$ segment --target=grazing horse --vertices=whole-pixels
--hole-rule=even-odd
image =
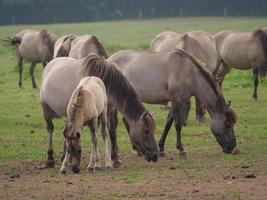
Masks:
[[[207,32],[201,31],[193,31],[183,35],[173,32],[166,31],[168,32],[163,32],[159,34],[152,40],[151,45],[151,50],[157,52],[168,52],[177,48],[182,49],[190,53],[203,62],[207,64],[207,68],[214,74],[216,69],[217,57],[216,45],[214,40]],[[205,121],[205,110],[204,108],[196,97],[196,120],[200,122]]]
[[[211,117],[211,130],[215,137],[225,153],[230,153],[235,149],[236,143],[233,126],[236,121],[236,114],[230,109],[230,105],[226,104],[225,100],[221,93],[217,88],[211,73],[190,54],[180,48],[167,53],[163,52],[154,53],[148,52],[140,52],[129,50],[120,51],[111,56],[108,60],[117,64],[133,86],[140,100],[146,103],[153,104],[160,104],[171,101],[171,106],[162,136],[159,143],[160,152],[164,152],[164,145],[167,134],[173,121],[175,121],[175,125],[177,137],[176,142],[176,146],[180,151],[180,155],[185,155],[186,153],[183,147],[181,140],[182,118],[181,109],[188,101],[192,96],[196,96],[200,101],[208,110]],[[125,121],[127,124],[127,118]]]
[[[56,41],[54,49],[54,53],[53,58],[60,57],[68,57],[69,55],[69,53],[71,46],[72,41],[78,36],[70,34],[68,35],[66,35],[61,37]]]
[[[146,160],[156,162],[158,158],[158,150],[154,135],[155,124],[152,117],[139,100],[133,88],[126,78],[123,75],[121,71],[116,68],[116,65],[108,62],[104,59],[94,54],[91,54],[86,57],[81,59],[75,59],[67,57],[56,58],[49,63],[43,72],[42,79],[42,84],[40,94],[40,99],[43,111],[44,118],[47,124],[48,138],[48,159],[46,162],[46,167],[52,167],[54,163],[52,141],[52,136],[54,128],[52,121],[53,118],[67,116],[67,108],[70,97],[77,86],[81,78],[88,76],[97,76],[104,82],[107,92],[108,99],[123,115],[129,123],[130,129],[130,138],[140,152],[146,155]],[[121,163],[117,154],[117,143],[114,132],[110,131],[110,138],[113,138],[112,143],[112,153],[113,167],[117,167]]]
[[[95,36],[88,35],[85,35],[77,37],[72,41],[71,46],[69,53],[69,57],[75,58],[78,59],[85,57],[89,54],[92,53],[96,53],[97,55],[101,55],[102,57],[107,58],[108,56],[104,48],[101,43]]]
[[[217,67],[218,71],[216,75],[221,84],[225,75],[229,72],[231,68],[242,70],[247,70],[252,68],[253,72],[254,88],[253,97],[256,101],[258,99],[257,90],[259,79],[259,75],[264,76],[266,75],[267,65],[267,31],[265,30],[259,29],[252,32],[243,32],[223,31],[215,34],[213,37],[215,40],[218,54],[218,58]]]
[[[23,59],[31,63],[30,70],[30,74],[32,81],[32,86],[33,88],[37,88],[34,77],[34,73],[35,67],[37,63],[42,63],[44,68],[48,62],[53,58],[54,45],[56,40],[56,37],[52,34],[46,30],[39,31],[35,30],[29,30],[31,29],[27,30],[24,30],[20,32],[13,37],[8,39],[10,43],[14,48],[15,46],[16,54],[18,59],[19,73],[19,87],[22,87],[22,81],[23,63]]]
[[[73,92],[68,104],[67,111],[67,115],[68,119],[67,124],[64,131],[64,135],[66,142],[66,151],[65,155],[60,172],[65,173],[70,160],[72,165],[72,171],[75,173],[79,173],[80,169],[81,151],[81,143],[80,139],[82,127],[85,125],[89,127],[91,131],[91,144],[92,142],[90,161],[87,169],[95,171],[101,169],[100,160],[100,156],[97,145],[98,141],[97,129],[98,125],[98,121],[100,121],[102,128],[102,134],[105,146],[105,162],[107,168],[112,168],[111,157],[109,151],[109,147],[108,140],[109,138],[107,124],[107,101],[106,90],[103,82],[97,77],[92,76],[88,77],[82,78],[78,86]]]

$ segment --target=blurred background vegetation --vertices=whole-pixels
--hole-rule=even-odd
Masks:
[[[60,23],[83,22],[109,20],[132,19],[154,18],[171,17],[207,16],[267,16],[267,1],[265,0],[212,0],[0,0],[0,24],[41,24]]]

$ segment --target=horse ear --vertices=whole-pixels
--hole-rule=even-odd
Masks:
[[[150,131],[150,132],[154,130],[155,128],[155,123],[151,115],[148,111],[147,111],[143,113],[142,118]]]
[[[229,111],[231,106],[231,101],[227,101],[229,102],[226,104],[226,110],[224,111]]]
[[[130,132],[130,127],[126,119],[123,117],[122,119],[126,128],[128,132],[129,134]]]

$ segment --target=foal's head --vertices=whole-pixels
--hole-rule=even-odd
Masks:
[[[223,113],[216,114],[216,116],[212,118],[211,125],[211,130],[215,137],[217,141],[223,149],[223,152],[228,153],[232,153],[236,146],[236,140],[234,132],[234,125],[237,121],[237,117],[235,113],[230,107],[230,101],[225,107],[222,112]]]
[[[71,125],[66,125],[63,133],[65,138],[66,144],[66,151],[70,154],[70,158],[72,167],[72,171],[75,173],[79,173],[80,169],[81,153],[81,142],[80,138],[81,136],[80,132],[74,130]]]

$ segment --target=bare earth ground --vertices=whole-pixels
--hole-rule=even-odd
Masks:
[[[65,175],[59,174],[59,159],[54,169],[44,169],[42,163],[34,163],[28,164],[17,162],[7,165],[1,164],[0,175],[1,182],[0,193],[0,199],[212,199],[239,199],[260,200],[267,199],[267,174],[265,169],[267,165],[266,161],[259,158],[255,158],[256,162],[249,165],[242,163],[239,165],[232,165],[228,163],[218,161],[215,165],[206,163],[218,156],[224,157],[217,149],[211,151],[193,152],[185,159],[179,158],[177,152],[167,152],[166,156],[160,159],[157,164],[149,163],[142,158],[132,154],[122,155],[123,164],[121,168],[110,171],[105,171],[94,173],[86,172],[86,167],[87,159],[83,157],[81,173],[77,175],[70,171]],[[203,161],[201,154],[203,154],[207,159]],[[261,174],[255,174],[254,170],[258,172],[264,172]]]

